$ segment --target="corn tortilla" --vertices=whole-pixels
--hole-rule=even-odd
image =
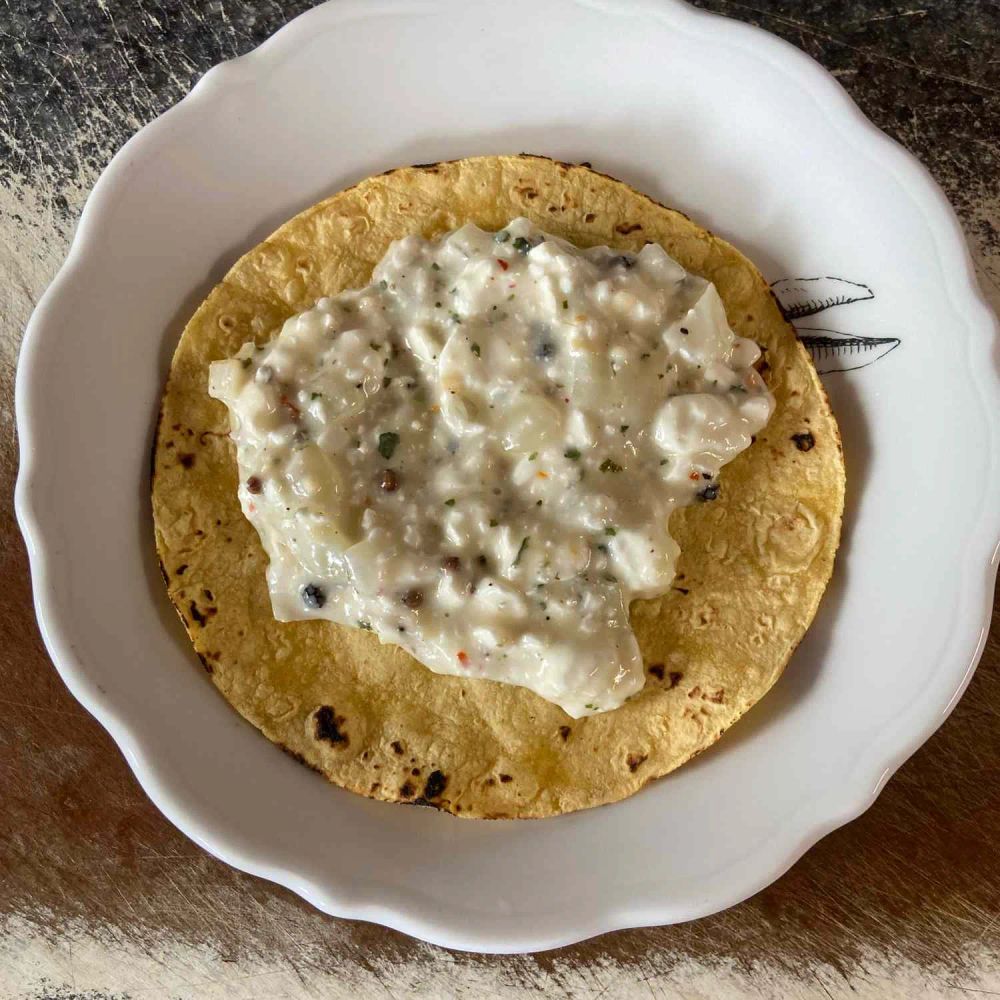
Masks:
[[[378,799],[432,805],[464,817],[543,817],[621,800],[710,745],[773,685],[813,618],[834,566],[844,499],[845,473],[838,428],[814,368],[756,268],[736,250],[686,217],[587,167],[527,156],[490,156],[399,169],[370,178],[302,212],[239,260],[196,312],[181,336],[164,394],[154,456],[153,501],[156,543],[168,592],[212,681],[227,700],[268,738],[343,788]],[[645,688],[618,710],[576,720],[528,690],[496,682],[435,675],[402,651],[365,632],[322,621],[279,623],[273,618],[265,579],[266,555],[237,501],[237,472],[226,407],[207,395],[208,363],[230,356],[247,340],[265,343],[287,317],[311,307],[318,298],[365,284],[390,242],[412,232],[432,237],[471,221],[493,231],[520,214],[582,247],[603,244],[634,252],[648,241],[660,243],[682,266],[715,282],[734,330],[766,347],[762,372],[777,400],[776,414],[755,444],[722,471],[720,499],[675,513],[670,527],[682,550],[674,587],[660,599],[633,602],[632,617],[648,673]]]

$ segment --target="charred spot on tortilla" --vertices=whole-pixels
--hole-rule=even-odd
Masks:
[[[447,777],[439,770],[435,770],[428,776],[423,793],[424,798],[431,800],[438,798],[442,795],[447,785]]]
[[[325,705],[318,708],[314,715],[314,732],[316,740],[322,740],[337,745],[348,746],[350,742],[348,734],[341,729],[347,720],[342,716],[338,716],[332,706]]]

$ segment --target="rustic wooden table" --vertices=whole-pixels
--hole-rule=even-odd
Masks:
[[[70,698],[44,652],[34,621],[25,552],[13,519],[11,498],[17,463],[12,408],[13,376],[21,330],[32,306],[61,263],[86,193],[112,154],[134,130],[180,98],[210,65],[253,47],[309,3],[161,0],[79,2],[0,1],[0,530],[0,997],[71,1000],[214,998],[569,996],[574,997],[955,997],[964,993],[1000,996],[1000,770],[1000,631],[997,616],[980,669],[952,717],[900,771],[866,815],[822,841],[774,886],[730,911],[688,925],[617,933],[541,956],[492,957],[450,953],[378,927],[326,918],[282,889],[229,869],[176,832],[150,804],[107,734]],[[996,308],[1000,300],[1000,12],[996,0],[930,0],[904,5],[874,0],[703,1],[700,6],[761,25],[800,46],[828,67],[875,122],[919,156],[941,182],[961,217],[983,286]]]

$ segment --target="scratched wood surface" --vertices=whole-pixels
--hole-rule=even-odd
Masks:
[[[997,616],[980,669],[955,713],[893,780],[868,814],[825,839],[775,885],[729,912],[684,926],[617,933],[545,955],[497,958],[450,953],[377,927],[326,918],[283,890],[223,866],[178,833],[150,805],[108,735],[71,699],[45,655],[33,620],[26,557],[10,508],[17,459],[12,410],[13,370],[23,323],[62,259],[85,195],[113,152],[134,130],[180,98],[210,65],[256,45],[309,3],[172,0],[60,2],[0,0],[0,713],[0,997],[72,1000],[179,998],[430,997],[946,997],[1000,993],[1000,771],[1000,620]],[[756,1],[706,0],[701,6],[764,26],[804,49],[832,70],[871,118],[920,157],[946,189],[962,220],[982,283],[995,307],[1000,303],[1000,10],[995,0],[927,0],[906,6],[869,0]]]

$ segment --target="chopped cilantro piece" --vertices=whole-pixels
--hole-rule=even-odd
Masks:
[[[381,456],[387,460],[391,458],[400,440],[399,433],[390,431],[380,433],[378,440],[378,450]]]
[[[522,540],[514,560],[511,566],[518,566],[523,554],[529,545],[529,536],[525,536]]]

